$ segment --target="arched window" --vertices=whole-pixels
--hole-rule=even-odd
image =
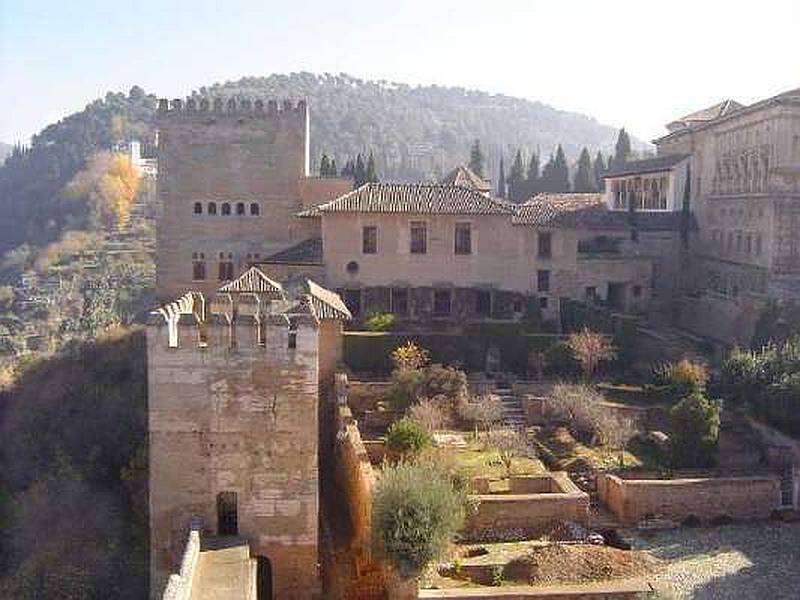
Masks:
[[[194,205],[193,210],[194,214],[202,214],[202,203],[200,202],[195,202]]]
[[[251,203],[250,206],[250,214],[254,216],[256,216],[260,214],[260,207],[258,203]]]
[[[223,216],[226,216],[231,214],[231,205],[227,202],[222,204],[222,208],[221,211]]]
[[[207,213],[210,215],[216,215],[217,213],[217,206],[215,202],[209,202],[207,206]]]
[[[236,214],[239,215],[245,215],[245,204],[241,202],[240,202],[236,204]]]

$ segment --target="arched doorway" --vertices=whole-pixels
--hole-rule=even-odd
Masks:
[[[217,497],[217,511],[218,535],[223,536],[234,536],[238,535],[238,500],[236,492],[220,492]]]
[[[256,580],[257,596],[257,600],[273,600],[272,585],[272,569],[270,560],[266,557],[262,556],[256,556],[257,566],[257,576]]]

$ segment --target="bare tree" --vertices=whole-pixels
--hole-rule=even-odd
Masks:
[[[488,432],[491,426],[501,421],[504,413],[501,399],[496,394],[486,394],[481,396],[476,396],[471,398],[463,397],[459,399],[457,407],[460,418],[472,424],[475,428],[477,434],[478,427]]]
[[[580,364],[584,375],[587,380],[591,378],[600,362],[615,359],[617,355],[616,348],[607,335],[594,332],[585,327],[582,331],[570,334],[567,343],[576,358]]]
[[[605,430],[606,443],[613,448],[619,449],[619,464],[620,468],[624,468],[624,453],[629,441],[638,434],[638,430],[632,419],[623,417],[612,417],[604,428]]]
[[[497,451],[501,462],[506,470],[506,475],[510,477],[513,460],[516,457],[530,456],[533,452],[531,445],[528,442],[527,437],[524,431],[511,429],[491,429],[488,435],[488,442],[489,446]]]
[[[411,418],[419,422],[431,433],[443,429],[448,420],[448,413],[444,406],[448,402],[447,398],[436,397],[431,399],[424,398],[409,409],[408,414]]]

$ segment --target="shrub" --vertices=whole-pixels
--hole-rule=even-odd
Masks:
[[[422,451],[432,445],[432,438],[429,432],[423,424],[409,417],[405,417],[393,423],[388,430],[386,440],[386,445],[389,450],[405,457],[418,455]]]
[[[579,332],[570,334],[567,343],[575,358],[580,364],[584,375],[587,379],[591,378],[600,362],[614,360],[617,355],[616,348],[608,336],[592,331],[585,327]]]
[[[575,437],[589,441],[598,442],[604,441],[607,436],[608,428],[614,425],[607,419],[606,411],[600,406],[604,397],[591,387],[586,385],[556,384],[545,403],[545,415],[548,421],[564,422]]]
[[[720,408],[717,402],[707,398],[701,392],[695,392],[682,400],[670,410],[671,433],[670,437],[672,457],[672,463],[674,467],[700,467],[713,465],[713,453],[718,439],[720,418]]]
[[[695,392],[700,392],[704,391],[708,377],[706,366],[698,362],[694,362],[684,359],[671,366],[669,384],[673,393],[680,398]]]
[[[465,490],[454,487],[450,478],[429,464],[400,464],[383,468],[374,490],[371,509],[371,533],[373,550],[390,564],[402,578],[409,579],[419,575],[428,563],[442,556],[451,540],[463,525],[467,500]]]
[[[367,318],[364,325],[365,325],[366,330],[376,332],[388,331],[392,330],[395,324],[395,316],[393,313],[385,312],[376,312],[370,314]]]
[[[435,364],[427,368],[425,374],[425,395],[429,397],[444,397],[452,402],[453,408],[458,399],[466,396],[468,388],[466,374],[462,371],[451,367]]]
[[[402,412],[406,410],[417,401],[417,400],[423,393],[425,381],[425,373],[421,370],[414,369],[410,370],[405,369],[401,370],[397,369],[392,374],[392,386],[389,391],[388,395],[390,402],[395,409]]]
[[[409,417],[423,425],[431,433],[442,429],[449,419],[449,401],[445,398],[438,397],[431,399],[423,399],[417,404],[411,407],[408,412]]]
[[[478,396],[471,398],[465,396],[460,399],[457,404],[457,410],[459,418],[464,422],[476,428],[481,427],[487,432],[492,425],[501,421],[504,414],[503,404],[499,396],[492,394],[488,394],[483,396]]]
[[[577,370],[578,364],[569,345],[565,342],[561,341],[549,347],[544,354],[545,368],[551,375],[571,375]]]
[[[426,366],[429,360],[429,352],[414,342],[410,341],[394,349],[391,355],[395,370],[419,370]]]

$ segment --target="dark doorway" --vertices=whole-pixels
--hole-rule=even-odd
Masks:
[[[353,317],[359,317],[361,313],[361,289],[347,289],[344,293],[344,300],[345,304],[351,313]]]
[[[272,570],[270,561],[267,557],[257,556],[257,579],[256,583],[257,587],[257,600],[273,600],[272,585]]]
[[[610,309],[622,311],[625,310],[626,298],[626,283],[616,283],[608,282],[608,291],[607,302]]]
[[[220,492],[217,498],[218,536],[234,536],[238,535],[238,501],[236,492]]]

